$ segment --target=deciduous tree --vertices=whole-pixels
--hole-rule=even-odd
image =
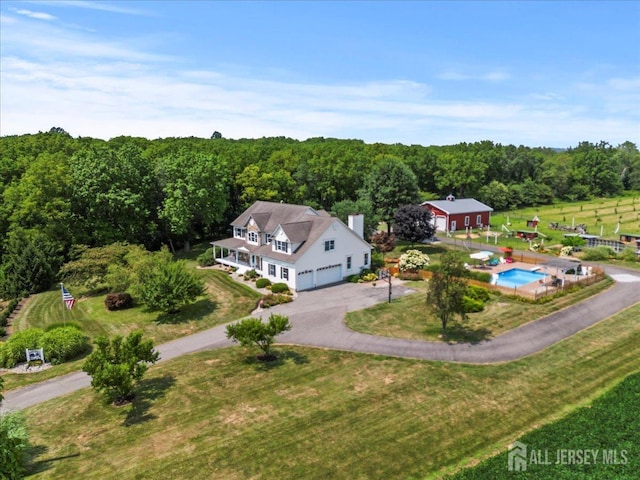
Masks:
[[[370,173],[366,179],[363,191],[365,197],[371,201],[375,212],[383,221],[387,222],[387,231],[390,232],[395,210],[401,205],[417,203],[419,199],[419,193],[416,176],[407,165],[397,158],[393,157],[385,157],[375,162]]]
[[[291,324],[286,316],[271,314],[267,323],[263,323],[260,319],[254,318],[249,318],[227,326],[226,331],[227,338],[233,339],[235,341],[246,347],[256,345],[262,350],[263,354],[259,358],[265,361],[273,360],[275,357],[271,352],[271,348],[276,336],[291,329]]]
[[[440,268],[434,272],[432,277],[429,282],[429,288],[427,294],[427,304],[441,320],[443,336],[446,332],[447,323],[452,319],[455,314],[459,314],[464,321],[465,315],[464,297],[466,292],[466,281],[463,279],[468,276],[468,272],[460,258],[451,252],[446,252],[441,258]]]
[[[196,276],[188,270],[184,261],[174,261],[168,251],[164,250],[153,254],[153,258],[146,262],[137,273],[137,284],[132,287],[134,295],[152,311],[159,311],[167,313],[176,313],[184,306],[194,301],[204,293],[204,285],[200,278]]]
[[[432,222],[432,215],[430,211],[420,205],[414,204],[400,206],[395,212],[393,219],[393,232],[400,238],[410,242],[412,246],[416,243],[432,237],[435,232],[435,227]]]
[[[120,335],[114,337],[110,340],[104,336],[98,337],[95,342],[97,348],[89,356],[83,366],[83,370],[92,377],[91,385],[96,391],[101,392],[111,401],[118,405],[131,401],[134,397],[135,389],[147,370],[149,365],[158,361],[159,353],[155,351],[151,340],[142,340],[142,332],[137,331],[131,333],[125,338]]]

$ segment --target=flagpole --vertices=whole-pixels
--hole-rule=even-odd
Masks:
[[[64,310],[66,310],[66,305],[64,301],[64,300],[62,301],[63,307],[63,327],[66,327],[66,313],[64,313]],[[63,284],[64,283],[60,282],[61,291],[61,295],[63,295]]]

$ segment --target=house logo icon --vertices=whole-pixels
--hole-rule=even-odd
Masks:
[[[526,471],[527,467],[527,445],[521,442],[517,441],[509,446],[508,455],[508,471]]]

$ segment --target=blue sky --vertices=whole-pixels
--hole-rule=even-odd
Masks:
[[[32,133],[60,126],[74,136],[110,137],[128,135],[155,138],[171,136],[210,137],[215,129],[228,138],[254,138],[266,136],[359,138],[371,142],[440,145],[486,140],[515,145],[567,147],[582,141],[640,144],[640,1],[527,1],[440,1],[320,1],[197,2],[147,1],[1,1],[0,135]]]

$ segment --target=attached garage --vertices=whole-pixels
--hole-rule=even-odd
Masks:
[[[342,264],[337,264],[319,268],[316,271],[316,286],[318,287],[329,284],[339,282],[342,280]]]
[[[307,290],[313,288],[313,271],[311,270],[304,271],[298,272],[296,282],[296,291],[302,291]]]

